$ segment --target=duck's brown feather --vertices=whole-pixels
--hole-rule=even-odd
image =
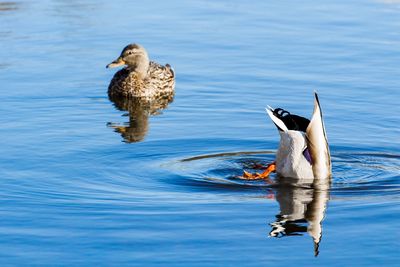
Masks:
[[[108,88],[108,95],[113,98],[116,97],[144,98],[148,99],[161,98],[173,94],[175,85],[175,75],[173,70],[169,64],[163,66],[155,62],[150,62],[147,76],[143,79],[134,71],[132,71],[127,67],[118,71],[112,79]]]

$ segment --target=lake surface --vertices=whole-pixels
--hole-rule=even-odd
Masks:
[[[156,2],[116,1],[49,0],[45,1],[0,1],[0,121],[0,171],[1,177],[0,266],[48,265],[91,266],[394,266],[400,262],[400,196],[400,116],[400,1],[223,1],[160,1]],[[265,114],[266,105],[284,108],[296,114],[308,117],[312,114],[314,90],[319,93],[332,155],[333,177],[329,188],[320,190],[299,186],[281,186],[273,174],[270,181],[245,181],[234,178],[244,170],[273,161],[279,139],[275,127]],[[124,46],[135,41],[147,48],[152,60],[173,65],[176,73],[176,94],[173,102],[158,112],[149,113],[116,107],[107,97],[107,85],[115,72],[104,67],[117,57]]]

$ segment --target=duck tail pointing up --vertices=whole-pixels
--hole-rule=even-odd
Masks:
[[[274,109],[269,106],[266,109],[267,113],[278,129],[280,131],[287,132],[288,130],[287,126],[285,124],[281,119],[274,115]]]

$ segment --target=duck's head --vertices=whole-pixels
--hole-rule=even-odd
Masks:
[[[145,49],[141,45],[135,44],[128,44],[123,50],[118,58],[106,66],[108,68],[112,68],[126,65],[129,70],[137,73],[142,78],[146,77],[149,66],[149,58],[147,53]]]

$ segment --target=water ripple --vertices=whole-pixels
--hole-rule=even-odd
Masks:
[[[245,151],[203,155],[182,159],[174,164],[169,165],[169,169],[176,174],[179,175],[179,179],[170,182],[172,183],[193,187],[204,188],[208,190],[219,190],[246,191],[253,190],[258,191],[276,187],[277,183],[277,177],[275,174],[271,175],[271,180],[267,181],[261,180],[246,180],[238,179],[237,176],[241,175],[244,169],[255,172],[264,166],[273,161],[275,157],[275,151],[267,150],[269,151]],[[398,181],[400,174],[400,155],[386,153],[370,152],[347,152],[332,153],[333,175],[331,189],[333,197],[341,198],[350,197],[368,197],[373,195],[388,196],[396,196],[400,191],[400,185]]]

